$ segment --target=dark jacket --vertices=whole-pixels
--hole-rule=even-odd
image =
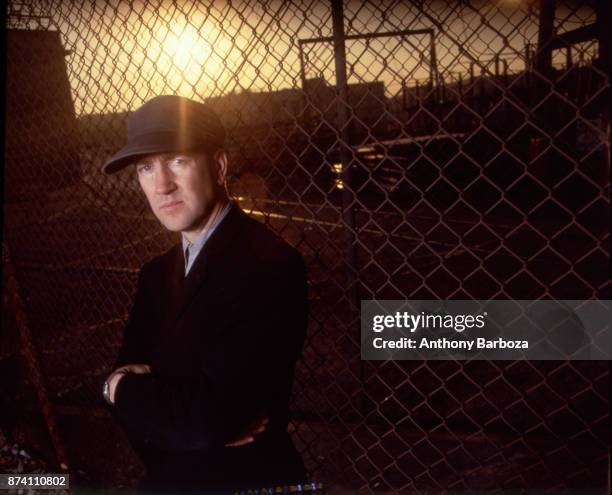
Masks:
[[[287,432],[289,399],[295,363],[301,353],[307,325],[307,292],[305,267],[301,255],[262,224],[247,215],[234,204],[227,216],[217,228],[197,257],[188,275],[184,277],[184,258],[180,244],[144,265],[140,271],[137,292],[116,366],[133,363],[145,363],[151,366],[151,374],[129,374],[122,378],[116,390],[114,413],[147,468],[147,477],[141,489],[195,490],[202,493],[216,493],[227,489],[258,488],[275,484],[293,484],[305,481],[303,464]],[[236,436],[249,422],[262,413],[270,419],[267,430],[252,443],[241,447],[224,447],[225,443]]]

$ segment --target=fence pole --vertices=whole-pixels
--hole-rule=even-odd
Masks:
[[[547,75],[550,73],[552,61],[552,51],[550,42],[554,34],[554,19],[556,7],[555,0],[540,0],[540,8],[538,34],[538,44],[536,58],[536,69],[540,72]]]
[[[36,348],[29,326],[24,303],[20,295],[18,283],[16,279],[8,244],[6,240],[6,232],[4,232],[3,249],[3,267],[6,272],[7,293],[11,299],[12,305],[15,311],[15,319],[18,330],[30,377],[36,390],[37,395],[56,455],[58,466],[61,470],[68,471],[69,467],[67,455],[62,441],[53,407],[49,396],[45,377],[43,373]]]
[[[337,103],[337,127],[340,139],[340,158],[342,165],[342,180],[344,186],[342,190],[342,206],[343,222],[346,227],[345,232],[347,263],[349,271],[349,282],[350,300],[355,306],[355,310],[360,308],[357,289],[357,267],[355,245],[356,240],[355,231],[355,221],[353,204],[354,196],[352,189],[350,165],[352,158],[352,152],[350,148],[349,117],[348,113],[349,109],[347,82],[343,8],[342,0],[332,0],[333,33],[336,80]]]
[[[304,53],[303,44],[301,39],[298,44],[299,48],[300,73],[301,77],[302,91],[302,103],[303,101],[302,117],[304,122],[307,122],[307,126],[310,127],[311,123],[311,118],[310,120],[311,113],[309,107],[309,98],[307,85],[307,81],[305,72],[306,68],[304,57]]]
[[[352,188],[350,165],[353,155],[350,145],[349,120],[349,105],[347,80],[344,23],[343,0],[331,0],[332,10],[334,54],[336,79],[337,117],[337,129],[340,140],[340,159],[342,166],[342,215],[345,228],[344,233],[346,248],[346,262],[348,278],[348,283],[347,287],[349,304],[354,307],[349,308],[350,314],[355,316],[351,319],[350,328],[354,333],[358,342],[360,342],[360,328],[358,314],[360,310],[358,267],[355,245],[356,241],[355,218],[353,205],[354,195]],[[361,383],[364,384],[363,365],[360,360],[359,371]],[[362,400],[362,414],[364,404]]]

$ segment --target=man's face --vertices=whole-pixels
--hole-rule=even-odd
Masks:
[[[183,233],[190,240],[195,239],[205,225],[214,209],[226,199],[224,183],[227,166],[227,156],[223,151],[219,151],[211,157],[201,153],[186,154],[176,153],[151,154],[142,158],[136,163],[136,171],[140,185],[147,198],[153,213],[168,230]]]

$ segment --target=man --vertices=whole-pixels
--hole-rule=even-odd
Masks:
[[[140,271],[136,294],[115,368],[105,383],[104,395],[147,469],[147,476],[140,486],[143,491],[167,490],[205,493],[303,483],[306,477],[302,462],[288,434],[288,404],[294,369],[306,336],[307,296],[305,267],[301,255],[263,225],[248,216],[229,199],[224,185],[229,161],[223,148],[225,131],[217,115],[205,105],[179,96],[160,96],[150,100],[132,114],[128,121],[128,143],[103,166],[104,173],[113,173],[127,166],[131,166],[155,216],[168,230],[181,233],[181,242],[164,254],[146,263]]]

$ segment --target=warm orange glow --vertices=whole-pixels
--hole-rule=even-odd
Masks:
[[[208,42],[190,25],[176,25],[168,33],[160,33],[156,40],[161,46],[161,52],[157,61],[157,66],[160,71],[167,74],[167,81],[176,91],[181,92],[181,86],[185,83],[190,86],[194,86],[202,79],[205,72],[215,72],[214,62],[211,57],[212,49]]]
[[[196,65],[205,63],[210,56],[212,50],[209,44],[203,39],[198,34],[192,26],[188,26],[180,33],[171,32],[165,44],[164,50],[171,59],[176,68],[187,72]]]

